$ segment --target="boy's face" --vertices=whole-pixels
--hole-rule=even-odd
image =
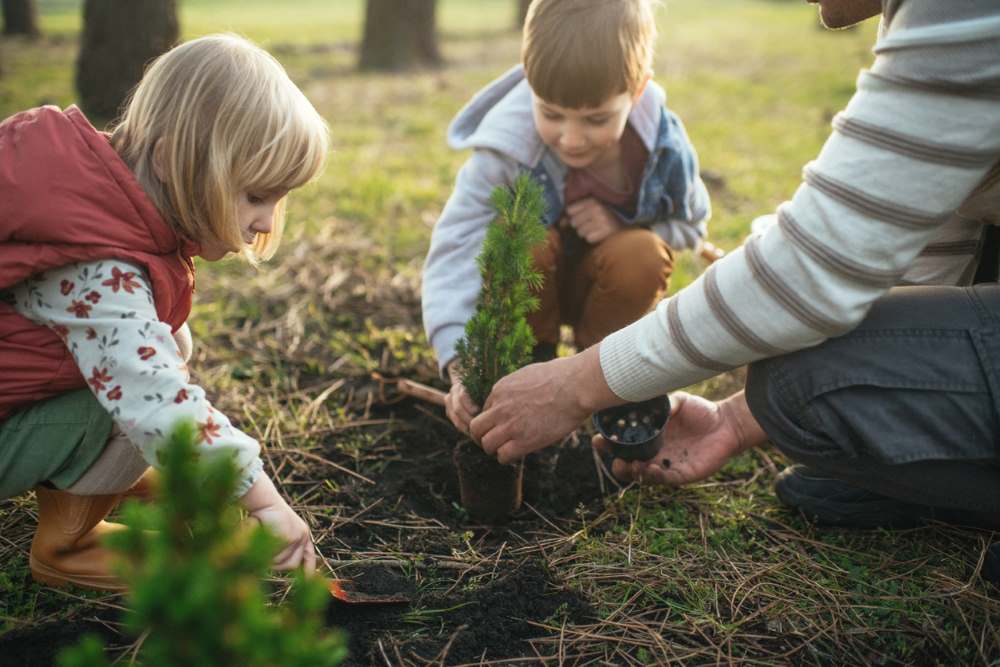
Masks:
[[[633,97],[628,93],[623,93],[607,99],[597,107],[573,109],[560,106],[533,95],[533,113],[536,128],[543,142],[552,149],[567,166],[578,169],[600,166],[603,159],[614,153],[608,150],[616,147],[622,135],[633,104]]]

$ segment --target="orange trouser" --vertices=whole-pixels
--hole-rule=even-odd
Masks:
[[[536,295],[540,301],[540,308],[526,316],[538,343],[558,343],[560,324],[570,324],[573,329],[575,346],[581,350],[601,340],[607,335],[637,320],[651,310],[666,295],[673,266],[673,252],[666,242],[649,230],[638,228],[623,229],[593,247],[579,239],[574,254],[563,253],[563,239],[558,228],[552,227],[548,233],[547,242],[539,245],[534,252],[535,267],[543,274],[543,285]]]

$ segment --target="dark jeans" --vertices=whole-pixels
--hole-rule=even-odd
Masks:
[[[752,413],[777,447],[794,461],[873,492],[914,503],[970,511],[1000,520],[1000,285],[992,284],[969,288],[929,287],[898,287],[874,304],[865,320],[851,332],[810,349],[754,363],[749,368],[746,396]]]

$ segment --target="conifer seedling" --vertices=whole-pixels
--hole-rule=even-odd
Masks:
[[[483,405],[494,384],[506,375],[527,364],[530,360],[535,338],[524,316],[538,307],[538,301],[532,293],[541,287],[542,275],[534,268],[532,248],[545,240],[546,230],[542,222],[545,206],[543,190],[526,174],[521,174],[510,187],[500,186],[492,191],[491,200],[498,216],[488,229],[481,252],[477,259],[482,279],[482,287],[475,314],[465,326],[465,337],[456,345],[464,386],[476,404]]]
[[[527,175],[522,175],[509,187],[497,187],[492,194],[492,203],[498,215],[487,231],[482,250],[477,260],[482,278],[482,287],[475,313],[465,327],[465,336],[457,345],[462,381],[471,398],[482,406],[498,380],[529,362],[535,340],[525,316],[538,306],[538,301],[532,293],[541,287],[542,275],[534,269],[532,248],[545,240],[546,231],[541,221],[544,210],[543,190]],[[464,441],[455,448],[454,459],[458,472],[462,504],[470,516],[489,522],[501,521],[519,508],[522,498],[523,465],[503,466],[471,441]]]
[[[152,667],[193,667],[197,665],[256,667],[333,667],[344,660],[348,649],[342,635],[325,628],[323,609],[330,598],[322,581],[297,574],[292,594],[282,605],[270,607],[262,583],[274,555],[281,549],[280,541],[261,526],[247,529],[232,498],[239,479],[235,464],[228,456],[198,457],[194,425],[182,423],[173,430],[161,454],[163,468],[158,501],[152,505],[126,504],[123,520],[128,529],[114,534],[109,545],[121,559],[122,575],[130,590],[124,622],[127,634],[140,638],[139,663]],[[59,667],[111,667],[100,641],[91,636],[79,645],[62,653]]]

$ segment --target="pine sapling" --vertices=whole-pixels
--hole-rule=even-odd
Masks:
[[[483,405],[496,381],[530,362],[535,340],[525,316],[538,307],[538,300],[532,294],[541,287],[542,275],[534,268],[532,248],[546,239],[546,229],[541,222],[545,207],[543,190],[526,174],[521,174],[510,187],[500,186],[491,193],[491,201],[498,215],[487,231],[482,250],[477,260],[482,280],[482,288],[475,313],[465,326],[465,336],[456,346],[462,374],[462,381],[471,398],[479,405]]]
[[[321,581],[297,574],[291,597],[280,606],[270,607],[261,583],[281,543],[263,527],[248,528],[242,524],[240,511],[231,500],[239,477],[234,462],[226,456],[198,457],[194,425],[181,423],[171,434],[161,456],[163,467],[158,502],[148,507],[129,502],[124,509],[125,530],[113,535],[109,546],[121,558],[122,575],[131,590],[124,626],[132,636],[141,637],[140,663],[157,667],[192,667],[196,665],[239,665],[243,667],[334,667],[346,657],[346,643],[341,635],[325,629],[323,611],[330,597]],[[60,656],[60,667],[110,667],[99,640],[92,637]]]

